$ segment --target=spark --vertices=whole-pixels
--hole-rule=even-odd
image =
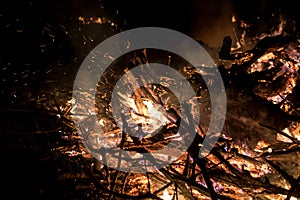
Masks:
[[[235,23],[237,21],[235,15],[233,15],[232,18],[232,23]]]

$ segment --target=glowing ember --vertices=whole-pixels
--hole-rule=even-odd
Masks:
[[[271,48],[255,62],[251,64],[251,66],[246,70],[249,74],[258,72],[267,74],[269,75],[264,77],[267,79],[260,79],[255,89],[255,93],[260,96],[275,104],[282,102],[291,93],[293,89],[296,85],[296,83],[299,78],[298,72],[299,70],[299,55],[298,51],[300,46],[300,44],[295,42],[296,43],[291,43],[285,47]]]
[[[267,69],[270,69],[274,67],[273,61],[268,61],[275,58],[275,54],[274,56],[273,52],[271,52],[266,54],[265,54],[258,59],[257,58],[257,62],[256,62],[252,64],[251,63],[251,68],[248,69],[248,73],[259,72],[265,70],[264,67],[265,69],[266,62],[270,62],[268,63],[269,65]]]
[[[299,142],[300,140],[300,123],[298,122],[292,122],[290,126],[282,130],[282,132],[286,134],[292,138],[294,138],[298,140]],[[292,143],[293,141],[289,138],[286,137],[281,134],[278,133],[277,136],[277,140],[280,141],[288,143]]]
[[[271,145],[269,144],[264,141],[259,141],[257,144],[256,149],[255,147],[254,151],[259,152],[263,152],[263,149],[265,149],[269,147]]]
[[[112,26],[116,26],[117,24],[111,21],[111,20],[104,17],[95,17],[85,18],[81,16],[79,16],[78,19],[81,23],[86,25],[91,24],[110,24]]]

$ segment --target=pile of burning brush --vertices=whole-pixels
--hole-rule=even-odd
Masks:
[[[68,99],[67,103],[65,91],[55,91],[55,101],[41,105],[57,112],[59,119],[66,128],[62,128],[61,137],[63,141],[61,146],[52,149],[52,154],[60,155],[60,159],[72,166],[77,167],[61,170],[59,180],[65,184],[71,180],[76,180],[76,191],[92,198],[139,199],[208,199],[209,197],[223,199],[294,199],[300,198],[299,188],[300,176],[299,152],[300,148],[299,97],[300,91],[299,79],[300,45],[297,36],[287,34],[282,31],[256,38],[249,46],[245,43],[237,48],[233,48],[230,37],[226,37],[222,48],[209,50],[214,58],[224,79],[227,96],[228,105],[226,120],[221,137],[209,155],[199,161],[198,155],[210,118],[211,110],[208,90],[201,76],[208,76],[200,71],[195,70],[184,60],[169,52],[163,52],[156,50],[146,50],[136,51],[122,57],[111,65],[100,79],[96,96],[96,110],[91,110],[83,116],[73,116],[73,108],[85,110],[84,106],[88,106],[94,97],[90,96],[90,91],[82,91],[81,97],[86,99],[86,105],[76,105],[76,99]],[[199,105],[187,102],[189,107],[200,106],[201,119],[196,128],[197,134],[190,148],[185,152],[177,152],[183,155],[170,165],[161,169],[154,169],[148,173],[127,173],[110,168],[102,164],[90,154],[90,150],[100,152],[104,135],[111,141],[116,143],[117,147],[133,153],[154,151],[165,145],[171,140],[175,140],[180,143],[185,141],[177,134],[179,121],[183,121],[180,114],[182,109],[173,94],[167,88],[167,84],[162,86],[147,84],[139,89],[129,98],[118,97],[129,108],[126,112],[127,119],[119,119],[119,123],[113,119],[110,101],[113,88],[122,75],[135,66],[151,62],[167,64],[184,74],[196,92]],[[96,115],[98,124],[104,129],[103,135],[85,128],[77,131],[72,121],[75,117],[80,121],[88,121],[90,117]],[[122,132],[117,123],[130,126],[138,125],[145,132],[154,133],[148,135],[132,136]],[[97,18],[87,20],[80,18],[86,25],[102,22]],[[81,143],[79,137],[90,141],[89,150]],[[183,129],[190,123],[187,118],[183,125]],[[161,157],[162,161],[170,159],[166,155]],[[117,154],[110,159],[119,159]],[[111,153],[115,150],[113,146]]]
[[[249,25],[233,17],[232,22],[238,24],[241,32],[235,31],[236,38],[225,37],[221,48],[212,48],[202,43],[217,65],[224,81],[227,97],[227,113],[224,127],[212,151],[202,159],[198,157],[211,117],[212,111],[209,93],[203,77],[207,77],[208,84],[215,84],[209,79],[212,75],[196,69],[184,59],[172,53],[155,49],[143,49],[128,53],[115,60],[102,75],[94,92],[88,90],[72,91],[75,77],[82,60],[98,43],[124,29],[138,24],[130,24],[128,20],[120,19],[126,12],[130,20],[144,21],[146,15],[149,23],[158,21],[168,25],[169,20],[179,28],[186,14],[180,9],[174,16],[165,14],[177,3],[172,2],[165,7],[152,1],[138,9],[133,4],[123,1],[119,9],[110,11],[102,6],[102,1],[67,1],[25,1],[17,6],[11,0],[8,13],[4,10],[0,15],[4,34],[1,45],[4,49],[0,62],[2,67],[0,75],[1,89],[1,101],[5,104],[2,108],[5,118],[1,120],[1,140],[5,148],[3,152],[4,174],[9,176],[4,184],[11,188],[7,195],[16,195],[20,198],[36,199],[56,199],[156,199],[160,200],[177,199],[259,199],[294,200],[300,198],[300,34],[292,27],[293,23],[280,21],[278,28],[268,33],[256,36],[248,36]],[[129,97],[118,93],[118,100],[128,109],[118,109],[125,115],[114,120],[111,101],[113,90],[120,78],[126,73],[129,78],[128,84],[133,84],[136,77],[128,71],[136,66],[145,65],[149,63],[159,63],[169,66],[184,75],[194,90],[196,102],[186,101],[184,105],[192,111],[186,116],[182,117],[183,107],[168,86],[176,81],[169,77],[161,76],[162,85],[146,84],[138,89]],[[118,149],[128,152],[136,163],[151,168],[148,173],[133,173],[120,171],[107,166],[98,159],[104,155],[103,146],[110,152],[110,161],[121,162],[130,167],[130,163],[120,155]],[[171,149],[156,159],[161,162],[173,161],[171,165],[158,169],[151,163],[146,163],[138,153],[150,153],[168,145],[170,141],[174,141]],[[179,123],[185,132],[193,123],[196,134],[187,150],[183,152],[176,147],[185,143],[185,135],[178,134]],[[94,119],[104,132],[96,132],[88,123]],[[120,127],[134,129],[134,136],[122,131]],[[191,120],[200,113],[200,123]],[[169,158],[175,154],[182,155],[174,161]],[[74,120],[81,123],[82,129],[77,129]],[[75,109],[84,111],[80,115],[73,114]],[[72,97],[72,92],[78,92],[77,99]],[[222,12],[216,14],[223,18]],[[148,5],[148,14],[144,11]],[[180,89],[184,91],[185,87],[181,85]],[[291,7],[297,5],[286,3]],[[157,15],[159,9],[163,14]],[[247,8],[251,13],[255,10]],[[79,98],[83,104],[79,104]]]
[[[130,99],[119,97],[130,108],[128,114],[130,121],[120,121],[124,124],[138,124],[146,132],[155,132],[156,128],[161,131],[154,135],[135,137],[122,133],[113,119],[109,102],[115,82],[129,69],[137,64],[146,64],[149,58],[154,58],[166,63],[175,63],[177,69],[184,71],[195,88],[201,88],[197,92],[202,117],[195,140],[187,152],[183,153],[180,159],[169,166],[161,169],[154,169],[151,173],[143,174],[126,173],[109,168],[94,159],[91,168],[92,173],[85,178],[94,180],[93,185],[87,187],[97,188],[106,192],[107,196],[112,196],[116,198],[195,199],[205,199],[209,197],[223,199],[277,199],[300,198],[299,187],[300,178],[299,157],[300,142],[299,103],[299,77],[300,45],[297,37],[281,34],[261,37],[254,47],[243,52],[239,49],[232,50],[231,38],[225,37],[223,45],[219,52],[220,70],[224,78],[228,96],[228,114],[222,135],[213,151],[202,160],[198,160],[197,153],[205,134],[210,115],[210,109],[209,95],[201,77],[206,75],[201,72],[193,70],[185,63],[166,51],[164,56],[155,56],[156,52],[137,52],[121,65],[115,63],[118,69],[111,68],[100,81],[96,101],[99,124],[104,128],[106,136],[117,143],[119,147],[134,152],[150,152],[160,148],[170,140],[178,137],[178,141],[182,142],[180,138],[176,133],[180,119],[180,107],[176,102],[174,95],[163,86],[147,85],[136,91]],[[93,138],[92,148],[96,151],[103,136],[83,130],[80,136]],[[82,145],[81,152],[87,152]],[[161,121],[164,127],[160,128]],[[166,156],[160,159],[168,159]]]

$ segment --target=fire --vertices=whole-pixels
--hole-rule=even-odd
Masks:
[[[166,188],[163,192],[163,194],[159,197],[165,200],[171,200],[172,198],[172,194],[171,196],[169,192]]]
[[[270,74],[270,77],[265,79],[261,79],[257,81],[258,83],[255,89],[256,93],[260,96],[266,99],[274,104],[278,104],[286,99],[287,96],[293,92],[291,91],[295,88],[297,80],[299,79],[298,70],[299,72],[299,56],[298,49],[300,44],[295,42],[285,46],[286,47],[281,47],[269,49],[266,53],[257,59],[247,70],[248,74],[260,72]],[[270,86],[277,83],[280,79],[282,87],[274,89],[265,89],[268,88],[273,88]],[[283,106],[283,110],[288,110],[288,106]]]
[[[135,101],[131,98],[129,98],[126,104],[127,104],[130,109],[130,113],[132,121],[136,124],[141,124],[143,132],[146,133],[152,133],[161,128],[161,127],[171,122],[166,118],[166,113],[163,106],[159,104],[156,104],[150,100],[146,98],[142,98],[142,104],[138,106],[137,107],[137,102]]]

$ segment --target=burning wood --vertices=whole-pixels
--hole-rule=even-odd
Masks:
[[[37,145],[29,145],[35,153],[41,150],[40,143],[45,144],[47,150],[41,162],[52,164],[58,177],[59,186],[63,187],[64,195],[73,199],[78,197],[94,199],[247,199],[300,199],[300,168],[299,159],[300,146],[299,101],[299,77],[300,45],[297,37],[283,34],[282,26],[277,32],[266,37],[260,37],[258,43],[243,52],[247,45],[246,41],[240,42],[240,47],[232,48],[230,38],[226,38],[224,45],[219,55],[221,59],[219,67],[226,82],[226,89],[228,97],[228,110],[226,123],[221,137],[210,154],[200,160],[198,156],[210,119],[211,112],[210,97],[201,76],[213,76],[205,71],[197,70],[185,61],[168,52],[149,50],[136,51],[115,63],[106,71],[99,81],[95,98],[89,89],[83,90],[77,97],[86,101],[86,105],[79,105],[76,99],[71,99],[72,77],[66,76],[63,83],[50,90],[50,86],[36,92],[37,96],[24,92],[17,109],[5,111],[13,113],[12,120],[6,122],[16,124],[17,140],[22,144],[28,141],[38,141]],[[129,109],[123,109],[127,118],[118,120],[122,125],[141,130],[142,135],[131,135],[124,132],[113,118],[111,104],[112,89],[121,76],[134,66],[151,62],[165,63],[184,74],[191,84],[196,93],[197,105],[186,102],[192,109],[191,115],[195,114],[197,106],[201,111],[200,121],[195,127],[197,134],[193,143],[185,153],[175,148],[158,156],[158,161],[166,161],[174,154],[183,155],[170,165],[161,169],[154,168],[152,163],[148,163],[137,153],[142,152],[152,152],[165,146],[173,139],[179,144],[185,143],[186,135],[178,135],[178,123],[183,122],[183,130],[188,131],[187,126],[193,123],[189,117],[183,118],[181,114],[182,108],[178,103],[178,99],[166,88],[174,81],[167,77],[162,77],[162,86],[146,84],[138,89],[130,96],[119,95],[120,101]],[[117,161],[126,156],[120,154],[109,142],[115,143],[133,157],[140,166],[150,167],[153,171],[146,173],[126,173],[107,167],[97,160],[82,143],[80,139],[90,138],[89,147],[103,157],[104,152],[98,148],[100,144],[112,151],[110,161]],[[113,20],[95,16],[93,17],[77,17],[82,29],[93,24],[98,27],[104,24],[117,27]],[[95,118],[97,123],[104,131],[100,132],[84,124],[82,129],[76,130],[73,121],[75,119],[87,123]],[[14,113],[26,113],[25,117],[21,118],[23,123],[33,124],[33,128],[26,131],[18,129],[18,120]],[[30,99],[29,104],[35,103],[42,113],[21,108],[26,104],[25,99]],[[52,83],[58,77],[48,69],[46,84]],[[49,41],[55,41],[49,24],[42,31],[51,34]],[[11,92],[11,101],[15,103],[21,93]],[[85,43],[95,41],[94,37],[82,35]],[[76,38],[76,34],[63,28],[63,32]],[[250,26],[241,20],[240,26],[246,29]],[[31,71],[26,71],[19,76],[28,77]],[[81,111],[80,115],[74,115],[74,109]],[[6,74],[11,64],[2,70]],[[112,55],[106,54],[107,59],[113,59]],[[137,77],[131,75],[130,83]],[[218,54],[217,50],[210,49],[214,54]],[[237,22],[237,18],[233,16],[232,21]],[[47,45],[42,44],[41,48],[46,49]],[[72,64],[79,61],[75,58]],[[58,66],[64,65],[59,61]],[[7,76],[2,79],[8,81]],[[215,84],[211,81],[207,84]]]
[[[150,174],[129,174],[105,167],[94,160],[92,164],[92,173],[87,179],[92,178],[95,183],[90,188],[94,189],[98,188],[118,198],[159,198],[166,199],[170,198],[187,199],[195,197],[199,199],[207,199],[211,195],[221,199],[246,199],[266,197],[270,199],[283,199],[289,196],[293,198],[300,198],[300,194],[294,188],[300,187],[296,185],[299,175],[299,138],[299,122],[287,122],[282,119],[283,114],[278,111],[289,96],[298,87],[297,83],[298,79],[297,43],[290,43],[276,48],[272,47],[250,64],[228,68],[230,75],[237,73],[241,76],[245,77],[249,76],[253,83],[250,91],[263,99],[258,100],[254,99],[246,92],[241,92],[234,87],[228,89],[229,99],[228,122],[225,126],[223,136],[214,149],[205,159],[204,169],[195,152],[199,147],[199,143],[205,135],[202,131],[206,129],[203,123],[197,128],[198,134],[189,151],[184,153],[182,157],[168,167],[161,169],[154,169]],[[133,152],[149,152],[162,147],[171,139],[178,137],[174,132],[177,128],[177,122],[180,118],[180,107],[176,102],[176,98],[164,86],[147,85],[137,90],[130,97],[118,96],[129,109],[127,114],[129,120],[123,123],[134,126],[140,125],[143,131],[149,133],[138,137],[126,136],[122,144],[124,149]],[[105,78],[107,82],[100,80],[99,85],[104,89],[97,93],[96,111],[99,115],[98,122],[105,130],[105,134],[113,141],[121,144],[122,133],[112,120],[111,111],[108,102],[111,97],[108,82],[112,83],[120,77],[113,70],[107,72]],[[185,64],[182,64],[182,70],[192,82],[202,87],[198,94],[201,111],[205,111],[204,122],[209,117],[207,97],[207,92],[201,81],[194,79],[199,75],[210,75],[198,71],[194,71]],[[274,106],[278,105],[277,109],[265,107],[265,103],[260,103],[261,100],[268,102],[273,91],[266,87],[257,87],[261,84],[272,84],[281,78],[288,80],[287,82],[282,81],[280,87],[276,84],[274,91],[281,92],[287,95],[279,102],[270,101]],[[66,155],[91,159],[80,153],[85,152],[84,148],[76,153],[71,150],[65,151]],[[294,161],[288,165],[294,166],[288,171],[281,166],[289,162],[292,156]],[[145,59],[143,52],[140,58],[134,59],[135,65]],[[246,107],[250,102],[254,105],[254,110]],[[69,104],[63,109],[70,113]],[[265,112],[272,116],[264,118]],[[278,125],[278,119],[282,120],[282,124]],[[254,82],[252,77],[259,76]],[[206,176],[212,181],[207,183]],[[85,97],[92,98],[86,92]],[[271,76],[264,76],[272,71]],[[243,60],[248,62],[253,58]],[[135,159],[142,161],[139,156]],[[162,160],[168,158],[162,156]],[[169,56],[166,57],[170,63]],[[157,134],[158,130],[163,132]]]

